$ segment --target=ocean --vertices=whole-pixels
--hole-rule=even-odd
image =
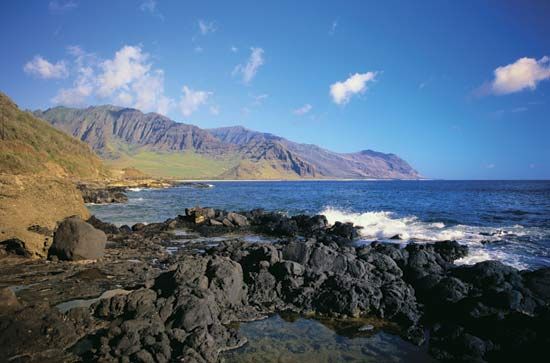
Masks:
[[[128,192],[129,200],[128,204],[89,205],[90,210],[100,219],[119,225],[126,224],[160,222],[184,213],[185,208],[199,205],[238,211],[259,208],[290,214],[325,214],[331,223],[338,221],[349,221],[362,226],[360,243],[369,243],[375,240],[391,243],[424,243],[445,240],[456,240],[470,247],[469,255],[457,263],[470,264],[489,259],[495,259],[520,269],[533,269],[550,265],[550,181],[424,181],[220,181],[210,182],[210,188],[198,188],[183,186],[166,189],[133,189]]]

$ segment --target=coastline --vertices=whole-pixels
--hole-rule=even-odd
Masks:
[[[36,260],[29,265],[26,259],[11,257],[2,264],[2,276],[9,276],[8,289],[1,289],[13,302],[11,306],[0,305],[0,322],[10,328],[0,333],[1,346],[0,357],[10,359],[25,352],[33,361],[79,359],[91,361],[118,359],[138,360],[136,354],[157,356],[161,360],[201,357],[203,362],[218,362],[222,351],[242,346],[246,341],[234,323],[255,320],[286,311],[336,322],[376,317],[396,326],[395,334],[416,345],[426,344],[432,357],[445,361],[467,360],[510,356],[517,348],[525,356],[537,356],[544,348],[543,339],[546,324],[538,324],[550,306],[550,268],[523,272],[495,261],[487,261],[468,266],[455,266],[454,261],[467,255],[468,248],[452,241],[407,245],[404,249],[394,244],[375,243],[365,246],[353,246],[360,228],[350,223],[329,224],[324,216],[303,215],[291,217],[255,210],[237,213],[229,211],[198,207],[186,209],[185,214],[162,222],[118,227],[92,217],[87,224],[109,237],[103,257],[92,260],[70,260],[50,254],[50,261]],[[484,329],[486,316],[502,316],[498,330],[517,331],[518,318],[524,333],[527,328],[531,340],[515,341],[494,332],[489,335]],[[44,340],[41,331],[51,325],[56,327],[55,334]],[[383,329],[359,324],[352,331],[366,329],[374,334]],[[263,236],[261,240],[249,241],[246,236]],[[508,298],[518,294],[524,298],[519,302]],[[205,334],[212,343],[202,344]]]
[[[344,182],[351,181],[420,181],[437,180],[435,179],[375,179],[357,178],[359,179],[351,178],[345,178],[341,179],[335,178],[303,178],[299,179],[173,179],[177,182],[307,182],[330,181],[340,181]]]

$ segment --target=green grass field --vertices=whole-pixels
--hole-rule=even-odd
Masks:
[[[160,152],[140,150],[134,150],[123,153],[120,157],[115,160],[106,160],[107,165],[117,168],[134,167],[150,175],[161,177],[166,177],[182,179],[197,179],[214,178],[225,172],[238,164],[238,158],[235,156],[230,156],[219,160],[205,157],[193,152],[180,152],[176,153]]]

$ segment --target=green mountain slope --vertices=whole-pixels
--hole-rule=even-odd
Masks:
[[[37,118],[31,113],[22,111],[4,94],[0,92],[0,173],[15,174],[42,174],[52,176],[64,176],[86,179],[94,179],[105,176],[108,172],[100,160],[86,144],[56,129],[46,122]]]
[[[87,143],[110,164],[117,167],[135,167],[156,176],[184,178],[261,179],[340,178],[389,178],[410,179],[419,178],[419,174],[405,161],[393,154],[385,154],[368,150],[350,154],[336,153],[313,145],[299,144],[275,135],[248,130],[239,126],[205,130],[193,125],[178,123],[156,113],[143,113],[134,109],[111,106],[96,106],[83,109],[57,107],[42,111],[35,111],[35,115],[46,120],[56,127]]]

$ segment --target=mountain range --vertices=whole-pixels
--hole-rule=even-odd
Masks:
[[[405,161],[396,155],[367,150],[351,153],[339,153],[327,150],[315,145],[297,143],[272,134],[253,131],[240,126],[207,129],[203,129],[193,125],[176,122],[164,116],[154,113],[144,113],[135,109],[104,105],[82,109],[62,107],[51,108],[44,111],[34,111],[35,115],[49,122],[57,128],[89,144],[95,152],[113,167],[135,167],[155,176],[185,178],[260,179],[342,178],[413,179],[420,178],[420,174]]]

